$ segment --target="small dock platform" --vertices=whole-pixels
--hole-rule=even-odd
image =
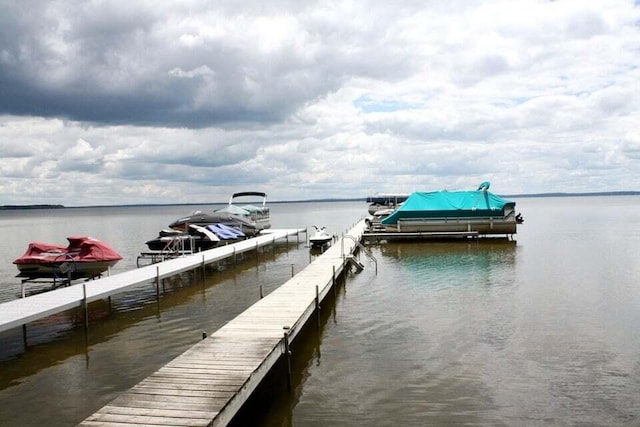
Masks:
[[[94,301],[100,300],[128,290],[138,285],[155,281],[156,285],[165,278],[250,251],[272,244],[281,239],[297,236],[307,229],[284,229],[280,230],[268,230],[259,236],[232,244],[185,256],[172,259],[125,272],[18,299],[0,304],[0,332],[25,325],[29,323],[66,310],[80,307]]]
[[[355,225],[341,238],[299,273],[215,332],[84,420],[80,425],[87,426],[145,425],[150,426],[223,426],[229,423],[237,412],[280,358],[289,354],[288,346],[315,312],[319,309],[320,303],[335,284],[337,278],[345,269],[358,246],[365,227],[364,219]]]

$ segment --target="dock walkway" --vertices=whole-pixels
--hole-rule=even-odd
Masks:
[[[129,425],[164,426],[223,426],[230,421],[282,355],[286,354],[289,342],[294,339],[316,310],[317,306],[331,289],[337,276],[341,274],[359,242],[365,227],[364,221],[360,221],[348,232],[350,239],[343,237],[299,273],[207,338],[203,340],[84,420],[80,425],[85,426],[100,425],[104,426]]]
[[[154,281],[158,283],[161,279],[187,271],[274,243],[278,240],[306,231],[305,229],[284,229],[282,230],[269,230],[264,234],[232,244],[142,267],[137,269],[66,287],[0,304],[0,332],[15,328],[60,312],[78,307],[83,304],[103,299],[115,294],[126,291],[140,284]]]

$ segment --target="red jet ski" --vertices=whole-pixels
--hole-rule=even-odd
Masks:
[[[86,278],[92,278],[100,275],[121,260],[122,256],[106,243],[90,237],[78,236],[67,237],[69,242],[68,246],[64,246],[39,242],[30,243],[24,255],[14,261],[19,271],[18,277],[35,278],[67,278],[71,279]]]

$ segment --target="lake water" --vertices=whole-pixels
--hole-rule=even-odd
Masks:
[[[364,256],[365,271],[349,275],[335,297],[323,304],[323,320],[319,332],[314,327],[294,344],[293,390],[289,393],[277,377],[271,380],[237,425],[382,425],[583,425],[587,426],[640,425],[640,197],[515,198],[525,220],[513,242],[394,243],[369,246],[378,261],[377,275],[373,263]],[[312,260],[302,234],[301,241],[246,257],[240,263],[209,270],[204,283],[198,275],[184,274],[166,282],[161,302],[156,303],[153,285],[113,297],[111,311],[105,302],[92,306],[89,336],[85,339],[79,313],[68,312],[29,325],[28,348],[24,349],[20,330],[0,334],[0,425],[74,425],[200,340],[203,330],[211,333],[258,300],[260,284],[269,293]],[[49,211],[0,212],[0,229],[5,237],[0,252],[0,302],[19,297],[20,284],[11,261],[22,254],[31,240],[64,242],[66,235],[87,234],[110,243],[125,257],[112,272],[135,268],[137,254],[145,249],[143,244],[171,221],[197,207],[174,206],[70,209]],[[286,228],[325,225],[332,233],[341,233],[367,212],[365,202],[272,204],[273,227]]]

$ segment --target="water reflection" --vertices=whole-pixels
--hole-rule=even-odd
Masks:
[[[418,287],[428,288],[433,291],[445,290],[451,287],[468,286],[502,286],[513,282],[516,258],[516,241],[494,239],[482,241],[476,240],[469,242],[434,242],[429,244],[413,243],[392,243],[381,246],[380,251],[385,257],[390,258],[396,263],[400,263],[405,271],[413,277],[409,282]]]

